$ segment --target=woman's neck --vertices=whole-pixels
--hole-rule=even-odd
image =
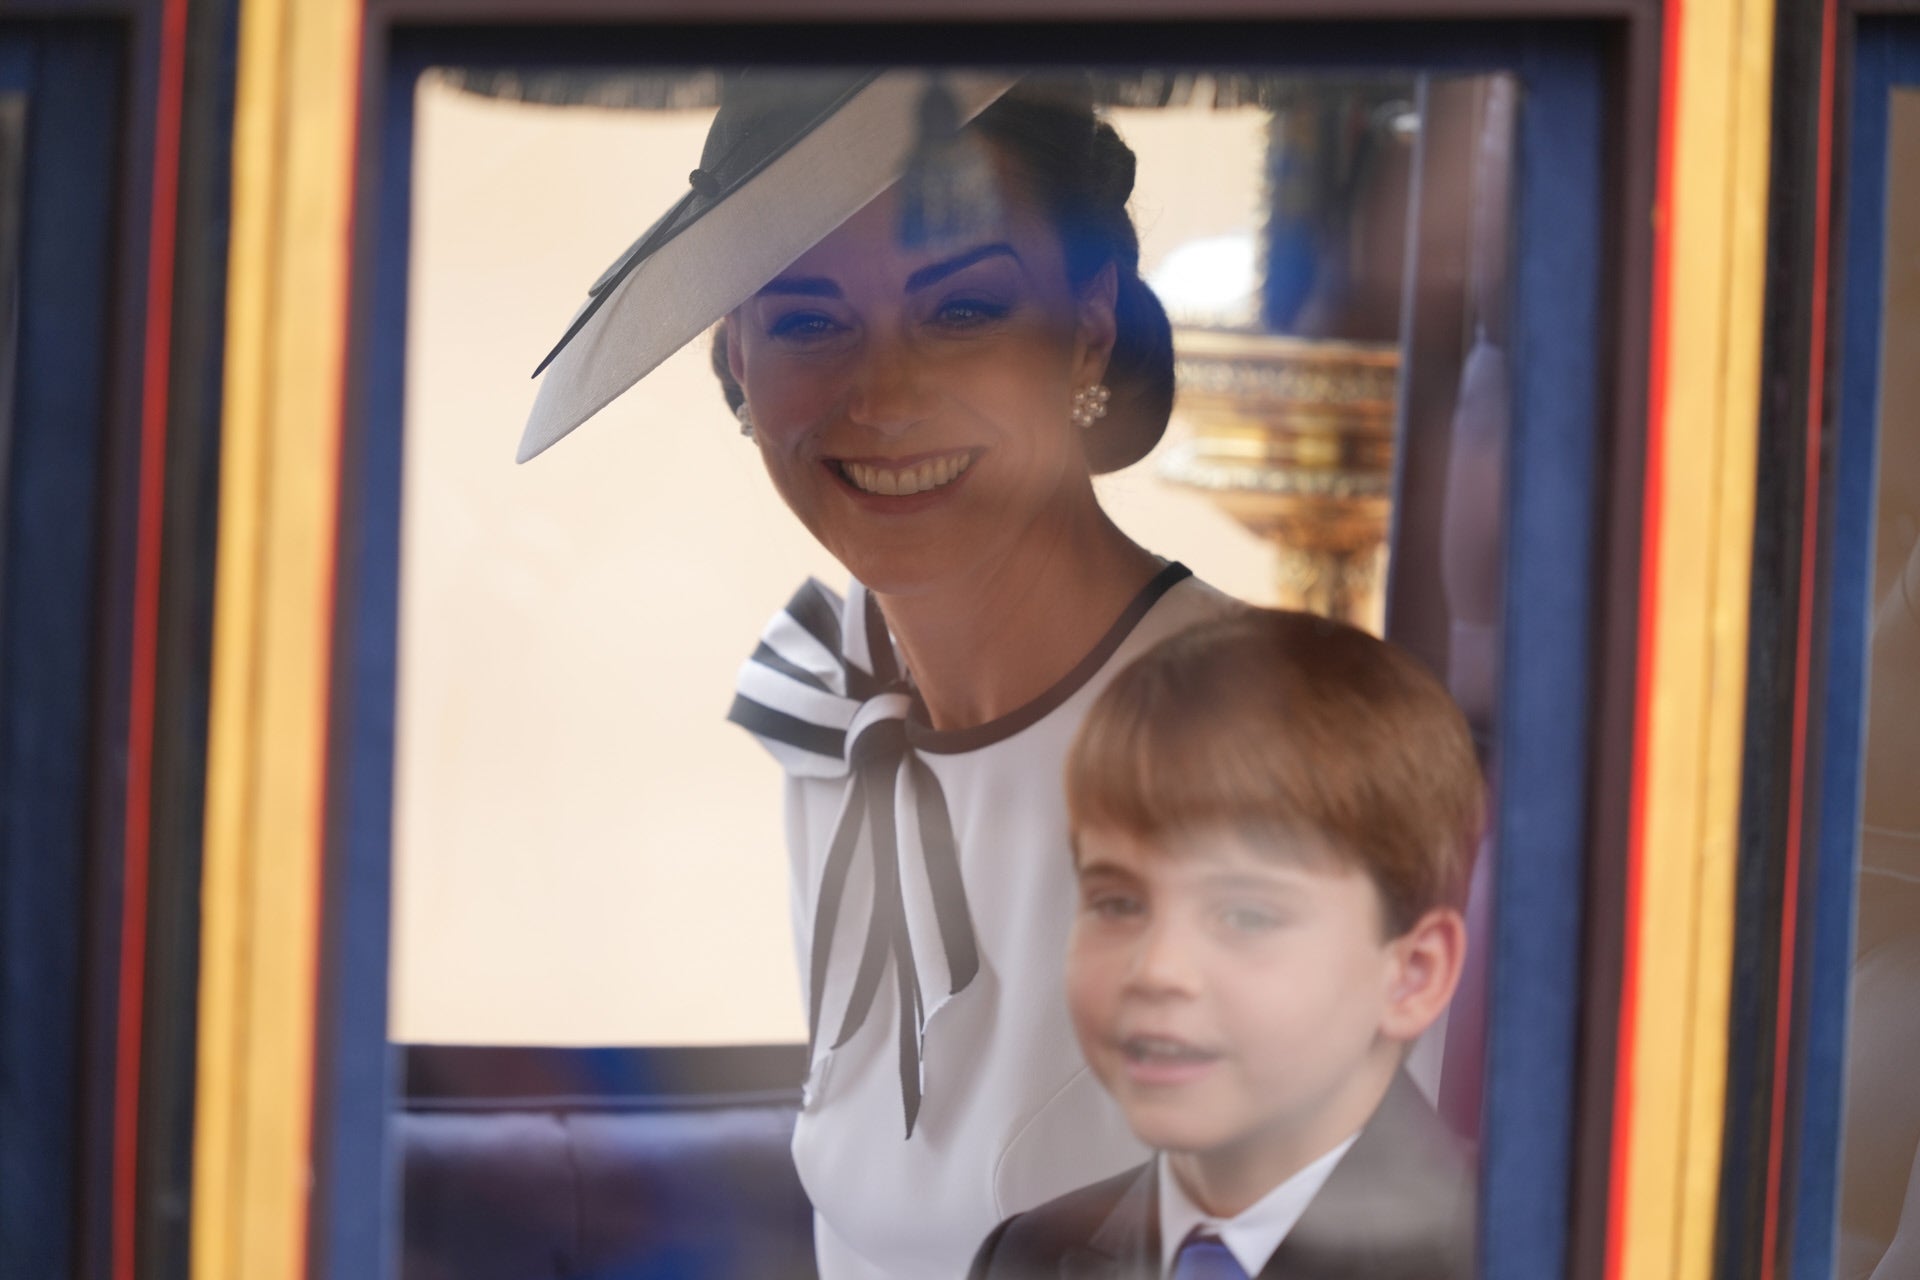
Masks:
[[[1034,529],[1020,556],[979,571],[937,591],[881,598],[882,609],[937,730],[975,727],[1020,708],[1065,676],[1096,644],[1162,565],[1154,556],[1130,540],[1094,505],[1088,516]]]

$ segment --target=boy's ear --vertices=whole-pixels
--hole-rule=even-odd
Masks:
[[[1431,909],[1403,934],[1388,943],[1394,966],[1380,1032],[1389,1038],[1408,1043],[1418,1038],[1440,1016],[1454,993],[1463,969],[1467,944],[1466,928],[1460,912],[1449,907]]]

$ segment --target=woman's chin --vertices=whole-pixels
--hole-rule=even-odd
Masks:
[[[874,521],[858,518],[814,530],[819,541],[847,570],[851,576],[873,591],[886,596],[926,596],[977,578],[1004,550],[1005,539],[996,535],[999,521],[963,518],[962,512],[950,509],[903,521]]]
[[[871,547],[863,547],[858,555],[836,555],[852,577],[872,591],[883,596],[903,598],[933,595],[962,581],[976,566],[953,554],[954,548],[946,547],[890,554]]]

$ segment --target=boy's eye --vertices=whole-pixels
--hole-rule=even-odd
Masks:
[[[1097,917],[1108,920],[1123,920],[1139,915],[1144,908],[1138,899],[1128,895],[1109,893],[1102,893],[1088,897],[1085,901],[1085,909]]]
[[[1222,922],[1230,929],[1237,933],[1254,934],[1269,932],[1282,926],[1285,922],[1279,913],[1264,907],[1239,905],[1224,908],[1220,914]]]

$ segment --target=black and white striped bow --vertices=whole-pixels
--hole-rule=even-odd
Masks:
[[[914,703],[875,597],[856,582],[845,600],[810,579],[764,630],[760,644],[741,670],[728,719],[754,733],[792,775],[805,778],[846,778],[846,788],[821,877],[813,925],[809,977],[809,1062],[816,1062],[829,984],[845,967],[836,963],[835,933],[843,926],[842,909],[861,867],[870,879],[872,910],[831,1050],[845,1045],[866,1021],[891,958],[899,1016],[899,1063],[906,1133],[911,1138],[922,1098],[924,1028],[932,1013],[971,982],[980,965],[946,799],[933,770],[913,750],[909,715]]]

